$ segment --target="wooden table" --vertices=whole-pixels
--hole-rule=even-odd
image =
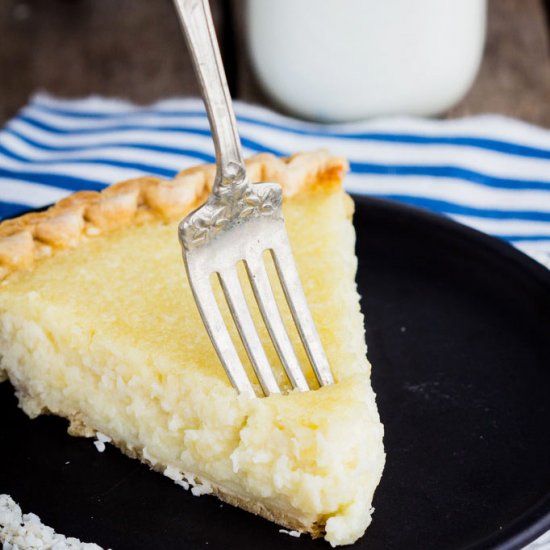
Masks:
[[[97,94],[120,97],[143,103],[170,96],[199,94],[181,33],[170,0],[0,0],[0,125],[27,102],[30,95],[39,89],[65,98]],[[550,128],[550,47],[544,0],[489,0],[489,19],[486,49],[479,75],[467,96],[445,116],[455,117],[488,112],[502,113]],[[242,0],[212,0],[214,16],[223,47],[233,96],[247,101],[272,106],[257,84],[248,61],[242,33]],[[550,11],[550,0],[546,4]]]

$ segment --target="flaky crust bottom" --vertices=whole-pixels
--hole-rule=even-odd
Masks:
[[[186,476],[192,476],[196,484],[201,485],[205,484],[213,488],[210,494],[215,496],[222,501],[268,520],[288,529],[310,534],[314,538],[319,538],[325,535],[324,522],[318,521],[312,521],[290,514],[285,510],[275,507],[269,507],[258,501],[238,495],[209,479],[196,475],[192,472],[186,471]],[[62,417],[67,419],[69,423],[67,430],[68,434],[74,437],[94,438],[100,430],[93,428],[80,412],[68,413],[63,411],[53,412],[43,405],[40,415],[53,415]],[[131,458],[138,460],[155,471],[164,475],[168,465],[158,462],[154,463],[145,457],[142,449],[131,447],[124,441],[112,437],[110,443],[119,449],[122,453]],[[33,396],[28,393],[25,388],[17,384],[7,376],[7,378],[15,388],[20,405],[24,410],[24,403],[26,399],[33,399]],[[0,378],[0,382],[5,379]]]
[[[210,480],[189,472],[185,472],[192,476],[199,485],[206,484],[212,487],[212,493],[207,493],[215,496],[222,501],[256,515],[260,516],[285,528],[309,534],[314,538],[318,538],[324,536],[324,524],[320,522],[311,522],[290,514],[279,508],[267,506],[263,503],[236,494]],[[167,465],[159,463],[154,464],[143,456],[142,449],[131,448],[123,441],[113,439],[110,443],[131,458],[139,460],[157,472],[164,474]],[[97,431],[86,424],[80,414],[67,415],[70,424],[67,431],[71,436],[91,438],[95,436]]]

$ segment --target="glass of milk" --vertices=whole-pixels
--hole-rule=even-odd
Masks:
[[[287,110],[303,117],[321,121],[351,121],[379,115],[436,115],[444,112],[460,100],[471,86],[479,67],[485,38],[486,20],[486,0],[246,0],[246,31],[250,58],[260,83],[271,98]]]

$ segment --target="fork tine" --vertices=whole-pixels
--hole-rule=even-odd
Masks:
[[[245,262],[256,300],[273,343],[289,379],[293,387],[301,391],[308,391],[309,387],[298,360],[279,311],[262,257],[247,259]]]
[[[305,349],[318,381],[321,386],[332,384],[334,381],[327,358],[309,308],[286,234],[281,234],[281,243],[270,249],[279,275],[286,298]]]
[[[265,395],[280,393],[278,385],[264,350],[263,346],[256,329],[243,293],[236,269],[231,267],[230,269],[219,271],[218,275],[232,315],[238,330],[244,346],[248,354]]]
[[[193,276],[189,275],[189,282],[204,324],[220,360],[232,384],[238,392],[255,398],[255,392],[250,382],[230,336],[213,293],[209,278],[204,276]]]

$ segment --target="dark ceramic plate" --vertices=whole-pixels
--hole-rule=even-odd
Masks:
[[[375,497],[374,520],[365,537],[353,547],[371,550],[519,548],[550,527],[550,273],[509,246],[444,219],[390,203],[358,198],[355,220],[358,235],[359,287],[367,320],[367,339],[380,412],[386,428],[387,467]],[[90,440],[68,437],[65,420],[46,416],[31,421],[18,409],[10,384],[0,384],[0,492],[9,492],[25,511],[32,511],[58,531],[117,550],[152,549],[229,549],[329,548],[325,542],[279,534],[277,526],[208,497],[193,497],[160,475],[108,446],[101,455]]]

